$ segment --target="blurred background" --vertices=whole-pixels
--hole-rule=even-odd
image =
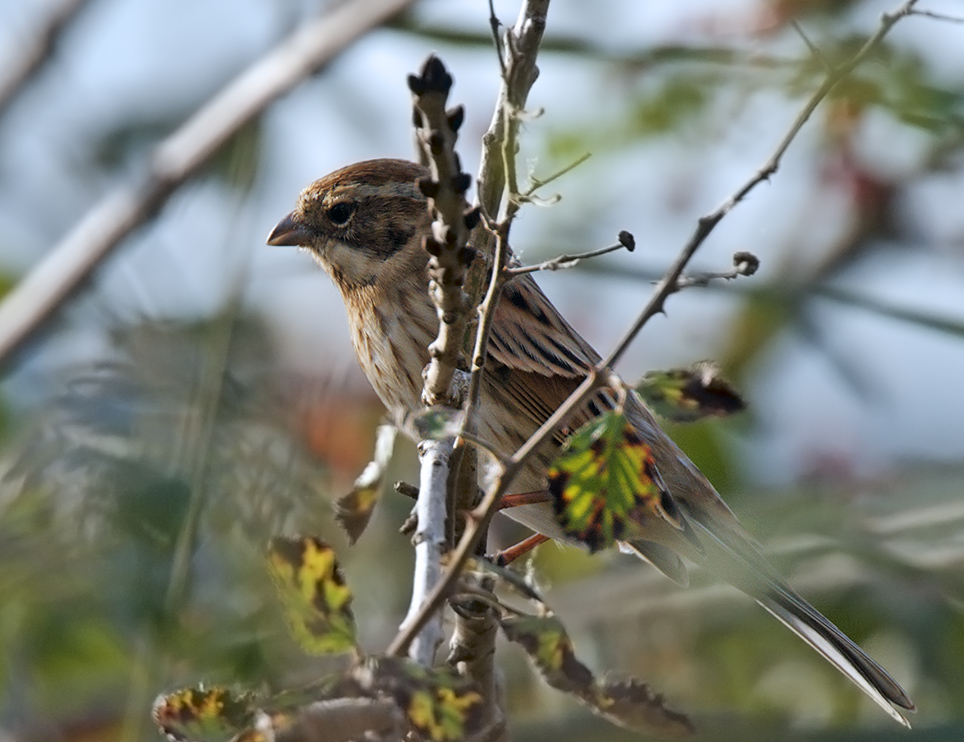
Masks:
[[[397,531],[411,504],[389,491],[357,546],[348,547],[331,510],[369,458],[381,408],[353,360],[339,296],[305,254],[263,242],[308,182],[356,159],[414,156],[405,76],[436,50],[457,79],[451,99],[467,107],[459,151],[472,173],[500,83],[485,3],[423,0],[360,40],[246,126],[122,245],[3,366],[0,413],[0,740],[152,740],[149,706],[159,692],[200,681],[275,690],[314,678],[325,663],[303,657],[289,636],[262,561],[266,540],[278,532],[316,533],[334,542],[345,564],[366,651],[384,649],[408,605],[412,548]],[[702,740],[956,740],[964,737],[964,182],[964,30],[959,2],[924,0],[919,9],[959,18],[909,17],[899,22],[877,52],[819,107],[774,175],[726,218],[697,255],[693,270],[726,270],[735,251],[750,250],[763,261],[756,277],[679,293],[645,329],[619,370],[626,377],[714,357],[751,403],[737,418],[671,429],[799,590],[894,674],[919,705],[912,733],[898,728],[822,660],[745,597],[696,574],[686,592],[632,558],[543,545],[534,560],[538,578],[591,668],[637,674],[696,720]],[[525,208],[514,231],[514,247],[527,263],[610,244],[622,229],[635,233],[637,250],[538,278],[568,319],[603,352],[620,336],[697,223],[762,167],[827,69],[854,54],[895,0],[692,0],[676,3],[555,0],[522,138],[521,169],[544,177],[589,152],[593,157],[547,189],[559,203]],[[0,290],[7,291],[106,194],[142,174],[154,146],[235,76],[329,4],[315,0],[2,0],[0,9],[0,69],[15,72],[58,12],[64,17],[34,70],[0,97]],[[500,649],[515,739],[630,739],[542,684],[513,646]],[[388,479],[414,479],[414,449],[400,442]],[[517,2],[494,3],[504,23],[515,22]],[[500,544],[524,534],[503,523],[493,533]]]

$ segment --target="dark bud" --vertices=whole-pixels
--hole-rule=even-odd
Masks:
[[[458,259],[461,264],[466,266],[470,265],[477,255],[477,251],[474,249],[466,246],[461,248],[457,256]]]
[[[460,194],[464,194],[467,191],[471,184],[471,176],[467,173],[461,172],[452,178],[452,186],[455,191]]]
[[[442,93],[443,95],[447,95],[452,85],[453,80],[447,71],[444,65],[438,57],[433,54],[426,59],[421,70],[421,79],[424,85],[424,89]]]
[[[446,112],[448,124],[453,133],[458,131],[461,127],[464,121],[465,111],[461,104]]]
[[[759,258],[753,254],[745,251],[741,251],[734,254],[733,258],[734,266],[738,269],[739,273],[745,276],[750,276],[758,271],[760,264]]]
[[[631,233],[625,230],[621,230],[618,235],[618,240],[621,245],[630,252],[634,251],[635,247],[635,238]]]
[[[441,132],[434,130],[432,130],[428,138],[428,142],[433,152],[437,152],[441,150],[444,144],[444,138]]]
[[[423,195],[427,198],[434,198],[438,195],[439,189],[439,183],[429,176],[421,176],[416,183],[418,188]]]
[[[463,213],[463,220],[465,227],[469,230],[473,229],[481,222],[481,210],[479,206],[477,206]]]
[[[440,255],[442,247],[439,242],[430,236],[423,237],[423,247],[431,256],[437,257]]]
[[[409,89],[414,95],[419,96],[423,95],[426,91],[426,86],[422,78],[416,75],[409,75],[407,79]]]

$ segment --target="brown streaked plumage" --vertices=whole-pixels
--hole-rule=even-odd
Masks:
[[[427,256],[420,244],[431,223],[425,203],[414,182],[428,171],[415,164],[394,160],[374,160],[345,167],[313,183],[301,193],[296,209],[279,223],[268,238],[269,244],[307,247],[331,277],[343,296],[357,359],[382,400],[404,430],[406,417],[421,408],[421,373],[428,360],[428,345],[437,336],[436,310],[428,295]],[[746,592],[840,670],[898,722],[908,724],[901,711],[915,708],[901,687],[876,663],[788,585],[764,557],[761,550],[698,469],[662,431],[640,399],[630,397],[626,411],[641,438],[651,447],[655,463],[655,478],[663,493],[657,515],[638,525],[633,541],[624,545],[678,582],[686,583],[686,570],[680,555],[694,561]],[[559,314],[529,275],[509,282],[495,311],[483,378],[479,436],[501,451],[510,454],[562,404],[600,357]],[[515,480],[516,491],[525,492],[545,488],[544,471],[563,440],[562,430]],[[544,534],[565,541],[548,504],[512,508],[507,514]],[[579,424],[610,404],[602,394],[589,403],[574,424]]]

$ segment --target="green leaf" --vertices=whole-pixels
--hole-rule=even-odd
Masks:
[[[465,739],[481,729],[483,698],[474,683],[448,668],[425,668],[407,660],[391,657],[369,658],[366,668],[370,676],[368,683],[370,690],[390,695],[406,715],[409,722],[421,738],[437,742],[446,742]]]
[[[635,679],[615,680],[598,680],[593,674],[575,655],[572,643],[562,623],[553,616],[511,616],[501,619],[501,626],[507,638],[522,647],[550,686],[574,696],[611,722],[623,727],[640,731],[658,731],[664,734],[680,734],[692,732],[694,728],[686,717],[665,707],[663,697],[655,693],[645,684]]]
[[[548,488],[553,501],[557,519],[567,534],[583,542],[593,551],[611,546],[649,518],[656,517],[667,521],[677,528],[681,527],[676,507],[669,495],[656,484],[658,479],[650,447],[643,441],[636,429],[621,412],[607,412],[582,426],[567,441],[561,454],[547,471]]]
[[[272,539],[269,549],[269,569],[278,589],[294,636],[305,651],[314,654],[327,654],[347,651],[356,649],[356,628],[351,608],[352,594],[343,579],[334,551],[325,542],[313,537],[279,537]]]
[[[726,416],[746,409],[746,403],[732,385],[719,375],[719,370],[712,361],[702,361],[688,368],[649,372],[635,389],[656,413],[665,418],[677,422],[690,422],[713,416]]]
[[[210,687],[186,688],[158,698],[153,707],[152,714],[154,721],[169,738],[178,742],[220,742],[231,739],[250,724],[256,711],[249,694],[236,694],[222,687]]]

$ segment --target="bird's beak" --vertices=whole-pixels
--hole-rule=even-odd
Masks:
[[[267,244],[274,246],[308,246],[311,242],[311,233],[301,222],[296,212],[292,212],[279,222],[270,233],[267,239]]]

